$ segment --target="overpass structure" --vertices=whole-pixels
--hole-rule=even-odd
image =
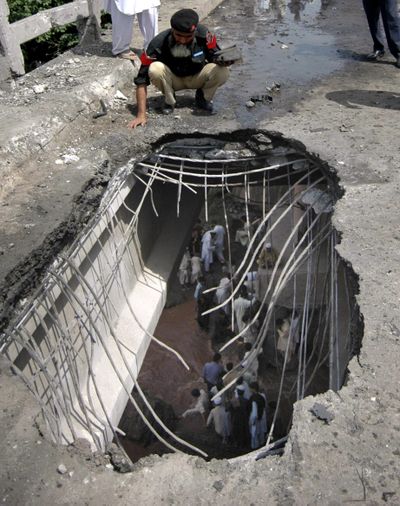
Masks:
[[[118,497],[121,503],[135,499],[144,503],[165,500],[231,503],[232,499],[256,503],[261,499],[269,503],[328,504],[356,502],[397,504],[399,487],[398,424],[399,399],[397,358],[399,343],[398,305],[398,220],[399,152],[394,148],[398,138],[397,77],[390,64],[370,65],[352,56],[365,52],[370,43],[359,2],[337,0],[329,5],[317,26],[340,36],[336,58],[342,67],[334,74],[310,85],[307,90],[296,82],[296,106],[283,107],[257,122],[257,128],[279,131],[303,143],[305,147],[335,170],[344,194],[336,204],[333,221],[341,240],[337,250],[358,276],[361,290],[357,298],[364,320],[364,337],[359,357],[350,361],[348,381],[340,392],[305,398],[295,405],[293,424],[284,455],[280,458],[254,460],[254,454],[233,462],[208,463],[179,454],[148,460],[129,477],[116,475],[103,468],[89,469],[79,456],[73,456],[41,439],[33,423],[37,408],[22,391],[15,377],[10,378],[2,369],[2,385],[7,385],[0,392],[10,409],[1,411],[2,424],[7,435],[2,444],[1,478],[7,502],[41,504],[65,500],[66,483],[71,502],[93,501],[111,503]],[[96,92],[81,103],[79,97],[89,86],[72,89],[73,99],[68,104],[69,119],[60,105],[67,100],[54,101],[54,93],[49,93],[53,106],[53,118],[60,117],[63,122],[47,122],[49,109],[39,97],[33,103],[26,93],[22,100],[24,117],[39,109],[43,116],[30,116],[31,122],[21,135],[22,125],[17,121],[18,107],[6,110],[4,94],[1,98],[2,125],[0,129],[2,157],[1,168],[8,182],[16,177],[15,187],[22,183],[17,167],[23,167],[25,176],[30,179],[29,160],[36,161],[38,154],[56,147],[55,140],[63,136],[72,117],[79,118],[81,130],[88,127],[83,117],[95,110],[100,93],[113,94],[117,86],[132,78],[127,62],[108,62],[119,69],[113,80],[95,82]],[[185,116],[181,123],[153,122],[152,128],[135,133],[138,150],[146,149],[162,135],[178,131],[184,136],[189,129]],[[5,279],[4,270],[12,256],[17,261],[30,256],[23,241],[7,237],[7,243],[18,244],[2,255],[2,286],[12,291],[22,270],[11,268],[15,275]],[[127,146],[125,126],[117,123],[112,124],[114,142],[120,142],[119,159],[111,149],[113,162],[134,156]],[[231,110],[225,110],[219,126],[228,133],[240,123]],[[317,419],[312,410],[316,401],[324,406],[335,416],[329,424]],[[202,119],[192,128],[215,134],[215,121]],[[76,473],[55,479],[55,471],[63,459]],[[25,85],[30,87],[33,79],[49,79],[38,71],[32,76],[26,76]],[[42,239],[38,222],[32,233],[40,246]],[[66,198],[62,201],[68,214],[73,206]],[[54,225],[56,221],[56,200],[47,197],[54,208]],[[5,124],[13,132],[5,143]],[[70,265],[65,280],[73,276]],[[38,136],[28,135],[27,131],[40,132]],[[80,192],[81,179],[73,191]],[[15,482],[24,483],[25,487],[15,487]],[[45,164],[39,165],[47,177]],[[64,166],[68,178],[71,170]],[[50,316],[45,325],[53,322]]]

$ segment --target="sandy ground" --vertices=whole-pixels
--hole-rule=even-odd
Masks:
[[[345,194],[336,207],[334,222],[341,235],[340,253],[359,277],[360,293],[358,299],[364,319],[363,346],[359,360],[354,359],[349,366],[349,383],[337,394],[331,393],[302,401],[295,406],[294,423],[284,457],[278,459],[207,462],[180,454],[148,458],[138,463],[133,474],[120,476],[73,452],[55,448],[41,438],[32,422],[36,408],[19,384],[4,371],[1,378],[1,420],[4,436],[1,454],[2,501],[6,504],[132,504],[132,500],[140,504],[314,504],[400,504],[400,397],[398,377],[399,329],[399,234],[398,203],[400,154],[399,149],[399,73],[389,55],[379,64],[366,63],[362,57],[372,46],[359,0],[334,0],[322,2],[324,8],[294,25],[286,23],[285,16],[261,19],[254,2],[221,8],[206,22],[225,31],[224,40],[244,45],[245,63],[233,69],[225,94],[221,89],[215,100],[219,115],[198,117],[191,112],[191,94],[183,92],[175,117],[166,119],[151,111],[148,125],[133,132],[126,129],[134,101],[113,109],[104,118],[94,121],[89,114],[83,115],[72,133],[68,128],[26,165],[16,166],[2,205],[2,280],[3,294],[14,293],[16,298],[25,293],[16,282],[30,273],[33,259],[25,260],[35,246],[40,249],[51,228],[68,229],[64,221],[71,218],[72,201],[77,226],[85,221],[110,174],[104,174],[104,159],[109,160],[110,172],[133,156],[140,156],[164,134],[201,131],[208,134],[248,127],[278,131],[303,143],[308,151],[314,153],[336,173]],[[87,173],[53,163],[70,146],[79,147],[81,158],[91,160],[91,146],[103,154],[97,166],[88,163]],[[257,103],[251,111],[244,104],[255,93],[264,93],[266,80],[280,80],[283,89],[271,106]],[[79,203],[80,189],[92,176],[96,179],[95,195],[85,213]],[[329,426],[312,416],[309,410],[317,398],[335,415]],[[69,240],[68,234],[46,248],[50,257]],[[65,463],[69,472],[63,476],[56,473],[58,464]],[[321,2],[303,2],[306,9],[321,6]],[[253,11],[258,20],[243,23]],[[154,96],[149,101],[156,108],[160,100]],[[254,68],[263,70],[252,80]],[[19,269],[6,276],[21,261]],[[261,47],[269,49],[262,58]],[[276,9],[280,2],[271,2]],[[35,227],[23,227],[35,222]]]

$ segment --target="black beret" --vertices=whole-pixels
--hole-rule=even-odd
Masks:
[[[180,32],[185,33],[192,33],[196,30],[199,20],[199,16],[194,10],[190,9],[181,9],[173,14],[170,22],[172,28]]]

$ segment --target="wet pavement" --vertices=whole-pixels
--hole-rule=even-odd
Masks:
[[[235,44],[242,49],[243,63],[231,66],[231,76],[224,88],[217,93],[215,101],[222,113],[232,101],[240,104],[235,110],[236,120],[243,126],[249,126],[282,108],[287,108],[288,104],[309,90],[311,83],[326,76],[344,66],[344,60],[338,58],[336,37],[320,27],[325,17],[325,11],[333,4],[331,0],[288,1],[284,0],[252,0],[244,4],[237,0],[232,0],[221,4],[205,22],[217,34],[220,46],[225,47]],[[275,81],[281,84],[280,94],[273,94],[273,102],[267,105],[256,103],[255,107],[250,109],[244,105],[254,95],[265,94]]]
[[[398,352],[399,248],[398,225],[399,160],[398,139],[398,73],[390,55],[377,65],[363,62],[361,55],[370,51],[372,46],[360,0],[332,0],[320,18],[319,27],[312,26],[311,31],[323,30],[336,38],[338,63],[342,68],[313,85],[312,81],[303,86],[282,87],[281,100],[275,99],[272,107],[258,103],[251,114],[243,105],[250,95],[241,83],[231,80],[217,96],[216,104],[226,107],[218,117],[195,123],[192,116],[182,114],[179,120],[152,117],[147,128],[132,132],[125,127],[132,116],[132,108],[124,114],[112,111],[94,126],[91,121],[83,122],[83,115],[91,117],[86,108],[72,128],[85,133],[85,141],[101,138],[96,146],[107,147],[111,163],[122,164],[144,146],[173,131],[191,132],[195,129],[210,133],[235,129],[238,124],[277,131],[302,143],[335,170],[346,193],[335,209],[335,223],[342,237],[339,252],[360,276],[360,306],[365,318],[365,333],[360,357],[349,364],[349,382],[339,395],[328,393],[318,398],[335,412],[335,420],[330,426],[312,418],[309,409],[315,401],[312,397],[296,404],[294,422],[287,451],[278,463],[271,459],[260,461],[254,466],[247,461],[210,463],[180,455],[149,459],[129,477],[87,467],[80,457],[70,455],[38,438],[34,417],[37,411],[29,396],[17,390],[15,378],[1,378],[6,387],[9,426],[3,422],[7,436],[2,449],[2,468],[8,473],[4,488],[15,501],[9,504],[61,504],[66,500],[71,504],[131,504],[133,496],[140,504],[160,504],[165,501],[177,504],[209,503],[322,504],[340,504],[354,502],[398,504],[400,468],[397,443],[399,431]],[[24,166],[23,180],[32,180],[32,187],[47,180],[44,164],[28,174]],[[72,469],[71,474],[59,477],[56,470],[62,458]],[[42,200],[52,209],[53,219],[46,229],[54,228],[57,217],[52,205],[55,200],[47,195]],[[17,259],[21,259],[28,253],[20,247],[20,239],[14,251]],[[69,143],[77,137],[66,132],[62,142]],[[88,57],[85,65],[93,64],[92,70],[98,66],[98,60]],[[65,199],[62,203],[66,214],[70,214],[71,206]],[[81,185],[75,185],[70,192],[80,194]],[[267,79],[279,80],[267,70]],[[314,47],[310,60],[321,50]],[[318,3],[314,2],[304,7],[313,9]],[[23,229],[19,236],[27,236]]]

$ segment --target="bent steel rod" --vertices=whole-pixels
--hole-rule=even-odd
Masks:
[[[78,398],[78,402],[85,415],[87,427],[98,449],[101,450],[101,443],[96,433],[90,429],[93,423],[96,429],[103,431],[103,428],[95,423],[86,413],[87,407],[85,401],[81,397],[80,393],[79,380],[78,384],[75,388],[75,394]],[[83,347],[82,345],[86,358],[86,363],[89,369],[89,373],[86,378],[89,380],[91,372],[91,366],[89,362],[86,347],[86,341],[88,337],[91,343],[94,341],[90,338],[91,334],[87,328],[85,323],[82,320],[82,324],[87,332],[87,338],[85,338],[81,332]],[[52,312],[49,311],[47,314],[53,322],[53,324],[59,328],[62,337],[65,339],[68,332],[68,328],[65,329],[60,319],[53,316]],[[91,408],[90,413],[94,416],[103,427],[106,425],[103,420],[100,419],[94,409],[91,401],[89,388],[87,390],[89,401]],[[68,289],[62,288],[63,293],[69,302],[73,310],[74,308],[73,302],[68,292],[70,289],[68,284]],[[85,311],[85,307],[81,306],[80,307]],[[101,399],[98,400],[102,403]],[[81,403],[83,403],[83,408],[81,404]],[[53,302],[54,307],[55,302]],[[60,382],[61,384],[61,377]]]
[[[58,317],[53,316],[51,309],[47,314],[53,323],[55,329],[58,328],[61,334],[61,338],[59,341],[64,349],[63,350],[67,363],[74,389],[75,397],[78,398],[78,403],[86,421],[86,425],[80,417],[79,413],[74,413],[74,415],[79,420],[81,425],[87,428],[98,450],[102,449],[101,448],[100,442],[97,436],[91,427],[94,423],[88,415],[86,406],[80,397],[79,380],[77,369],[76,372],[77,378],[74,378],[74,370],[76,369],[75,360],[71,360],[66,345],[71,342],[69,335],[68,329],[64,329],[63,325]],[[61,389],[63,380],[60,374],[57,362],[53,360],[53,364],[56,370],[56,371]],[[47,329],[48,333],[50,330],[46,323],[38,312],[38,317],[41,323],[42,327]],[[67,373],[64,371],[64,377],[69,389],[67,377]],[[71,392],[69,392],[69,397],[71,400],[71,405],[74,410]],[[46,308],[46,307],[42,302],[42,307]],[[54,306],[55,302],[53,300],[52,305]],[[61,352],[60,354],[60,359],[62,359]],[[63,291],[64,295],[67,296],[65,292]]]
[[[271,297],[271,301],[268,307],[267,313],[263,322],[262,327],[259,333],[259,336],[253,346],[246,365],[240,369],[241,374],[238,376],[242,376],[250,367],[255,357],[257,357],[265,338],[267,329],[270,321],[275,303],[287,283],[295,273],[295,269],[304,261],[305,254],[312,249],[313,243],[317,242],[318,236],[322,234],[322,230],[318,234],[301,253],[297,259],[293,262],[293,266],[289,268],[293,255],[296,253],[297,248],[299,248],[304,237],[299,242],[284,268],[279,278]],[[236,379],[235,378],[215,395],[212,399],[228,390],[235,383]],[[239,337],[235,336],[219,350],[222,351]],[[271,283],[271,281],[263,300],[261,307],[264,305]],[[257,313],[253,321],[260,315],[261,308]],[[239,370],[239,366],[235,366],[234,370]],[[324,236],[320,242],[322,242],[327,238]],[[289,242],[288,238],[287,245]]]
[[[38,403],[42,411],[43,416],[50,430],[52,436],[57,443],[62,444],[63,439],[64,435],[60,432],[60,428],[55,413],[53,413],[37,392],[35,387],[33,383],[14,363],[6,354],[3,355],[9,366],[15,375],[19,377],[26,386]],[[53,430],[53,423],[55,428]]]
[[[47,368],[39,354],[30,344],[31,339],[29,335],[28,342],[23,338],[22,331],[16,328],[15,332],[14,339],[21,344],[22,347],[27,350],[30,355],[41,370],[49,386],[53,399],[54,405],[59,407],[63,413],[70,430],[76,440],[76,434],[71,419],[72,415],[71,415],[68,403],[68,395],[66,395],[62,387],[61,388],[62,396],[60,401],[59,392],[56,384],[54,386],[54,378],[51,377],[47,370]],[[27,332],[25,328],[25,332]]]
[[[268,435],[266,445],[267,447],[270,442],[272,436],[276,421],[278,413],[278,410],[282,394],[283,388],[284,372],[286,365],[287,357],[289,346],[289,341],[291,337],[289,334],[289,337],[285,354],[283,371],[281,377],[279,392],[278,397],[277,404],[274,415]],[[328,234],[326,234],[322,240],[321,243],[325,241],[328,236]]]
[[[301,225],[304,218],[305,218],[306,214],[305,213],[293,229],[281,251],[278,257],[271,275],[267,289],[262,301],[260,307],[252,319],[241,332],[237,334],[220,348],[220,353],[224,350],[234,342],[240,337],[249,329],[251,325],[255,323],[265,305],[268,296],[270,292],[275,281],[275,277],[279,266],[287,247],[289,245],[298,229]],[[295,249],[297,251],[300,247],[304,239],[303,237],[299,242]],[[289,259],[285,264],[285,268],[288,268]],[[282,273],[286,272],[283,269]],[[269,233],[267,232],[264,237]]]
[[[160,441],[173,451],[181,453],[181,451],[176,448],[165,440],[154,428],[147,419],[143,412],[129,390],[127,389],[119,371],[115,364],[108,348],[101,334],[97,328],[96,324],[92,321],[91,323],[95,329],[98,336],[109,361],[119,381],[128,397],[145,424],[156,437]],[[118,349],[118,342],[112,328],[109,327],[110,332]],[[65,282],[56,272],[51,273],[55,276],[62,282]],[[78,301],[79,297],[75,293],[71,291],[71,295]],[[124,355],[120,349],[121,356],[125,362],[125,359]],[[108,318],[104,313],[103,317],[107,322]],[[75,270],[75,266],[71,263],[70,267]],[[127,368],[129,374],[132,376],[130,368]],[[86,286],[90,289],[90,285],[86,284]],[[166,432],[170,432],[168,428],[166,428]],[[135,387],[137,384],[135,380],[134,380]],[[109,428],[113,429],[113,425]],[[199,453],[204,453],[199,450]],[[173,437],[175,435],[171,433]]]
[[[83,283],[99,305],[100,310],[104,319],[106,322],[112,337],[117,347],[129,375],[143,400],[150,412],[161,427],[174,439],[178,442],[204,456],[207,457],[206,453],[175,435],[162,421],[152,407],[143,393],[130,367],[122,350],[118,339],[110,322],[90,284],[81,274],[79,270],[71,260],[65,258],[66,261]],[[127,394],[137,410],[140,414],[142,412],[129,391],[127,389],[119,371],[115,366],[109,351],[101,337],[103,347],[118,378]],[[156,437],[174,451],[181,452],[168,443],[156,432],[154,428],[150,425],[152,431]]]
[[[273,231],[292,209],[295,204],[302,196],[298,196],[291,206],[287,206],[285,210],[272,226],[268,228],[259,242],[254,252],[249,260],[248,260],[257,237],[273,214],[289,194],[290,190],[285,193],[269,211],[259,225],[256,231],[251,239],[241,263],[234,274],[234,279],[239,277],[239,273],[243,268],[243,275],[229,298],[233,298],[238,291],[246,278],[249,268],[244,269],[247,260],[247,265],[252,265],[259,252],[267,238],[271,236]],[[218,305],[204,312],[204,315],[220,309],[221,305]],[[308,187],[309,190],[317,184],[323,181],[324,176]],[[207,293],[217,289],[217,287],[210,288],[203,293]]]
[[[106,257],[106,261],[112,270],[113,276],[118,280],[116,273],[119,273],[121,278],[119,286],[123,291],[124,297],[132,316],[139,327],[145,334],[148,337],[160,346],[176,356],[186,369],[189,370],[190,368],[180,353],[156,337],[145,329],[137,317],[136,313],[133,309],[131,304],[123,282],[119,267],[122,260],[122,257],[126,248],[126,244],[123,251],[123,252],[119,254],[118,249],[116,244],[115,246],[115,262],[112,267],[107,258]],[[115,235],[114,234],[114,226],[110,220],[111,225],[107,225],[110,229],[111,236]],[[98,277],[97,268],[92,264],[93,269],[96,274],[96,277]],[[111,304],[114,304],[109,296],[108,295],[108,299]]]
[[[295,226],[292,231],[285,243],[279,255],[273,270],[266,293],[264,297],[259,310],[256,314],[251,322],[243,329],[241,333],[235,336],[222,347],[220,351],[222,351],[239,337],[244,334],[245,331],[249,329],[251,324],[255,322],[259,315],[263,306],[265,305],[266,299],[273,284],[278,267],[283,257],[283,255],[298,229],[305,218],[308,215],[305,213]],[[311,229],[318,223],[319,217],[318,215],[313,221],[309,229]],[[294,251],[298,249],[305,239],[305,236],[303,236],[297,245]],[[292,254],[284,267],[287,268],[288,262],[292,260],[294,253],[293,251]],[[267,234],[272,231],[272,226],[271,229],[264,235],[263,242]],[[317,201],[322,197],[320,196],[315,200]],[[253,255],[252,261],[254,261],[255,255]],[[244,278],[242,278],[241,283],[242,283]],[[208,312],[212,312],[209,309]],[[205,311],[204,314],[208,314]]]
[[[282,278],[283,272],[280,278],[282,280],[281,285],[276,287],[271,297],[271,301],[268,308],[262,327],[259,333],[259,336],[253,346],[245,367],[241,366],[241,364],[237,365],[233,370],[239,370],[240,372],[239,376],[243,376],[250,367],[252,362],[258,355],[260,353],[260,349],[265,339],[267,330],[274,308],[275,304],[286,284],[295,274],[295,269],[304,259],[304,258],[294,261],[294,267],[290,269],[288,273]],[[226,391],[235,384],[237,378],[235,378],[217,393],[211,400],[215,399],[218,395],[222,395]],[[318,242],[322,243],[328,235],[326,235]],[[311,249],[311,244],[307,247]],[[318,243],[316,247],[320,246]],[[302,254],[306,252],[306,249]]]
[[[222,198],[224,217],[227,234],[228,253],[229,273],[230,289],[232,293],[233,287],[232,264],[232,254],[231,250],[230,231],[227,212],[226,208],[225,191],[225,186],[223,183],[222,190]],[[233,303],[232,299],[231,306],[231,325],[234,329],[234,318]],[[224,171],[222,175],[224,182]]]
[[[96,383],[95,377],[96,377],[92,368],[92,362],[87,361],[87,364],[89,371],[88,377],[91,376],[92,383],[94,388],[101,407],[107,420],[107,424],[110,428],[116,440],[125,454],[125,451],[119,441],[118,434],[115,429],[109,417],[102,398]],[[56,273],[54,271],[51,275],[55,276],[59,283],[63,283],[67,293],[68,299],[72,301],[73,298],[76,302],[83,307],[83,303],[64,279]],[[95,331],[101,341],[102,339],[96,325],[93,321],[89,312],[87,315],[92,327]],[[98,416],[93,405],[90,399],[91,406],[94,412],[94,416],[98,419]],[[87,358],[86,348],[84,345],[85,353]],[[90,345],[93,346],[93,343]]]
[[[304,161],[304,159],[299,160],[295,160],[288,162],[271,166],[230,173],[226,174],[227,179],[246,175],[250,175],[263,172],[271,171],[288,166],[290,166],[299,161]],[[159,172],[163,173],[164,171],[172,174],[179,175],[179,171],[175,169],[168,168],[164,166],[159,166],[158,168]],[[199,172],[193,172],[185,171],[183,175],[192,177],[197,178],[204,178],[204,173],[201,173],[199,168]],[[218,168],[218,174],[208,173],[208,178],[213,179],[221,179],[221,170],[222,169]],[[202,165],[204,164],[209,171],[209,161],[205,160],[192,160],[193,162],[197,162]],[[144,163],[140,162],[139,166],[149,169],[153,169],[154,165]],[[220,160],[220,162],[229,163],[231,160]],[[181,160],[181,158],[177,158],[177,162]]]

